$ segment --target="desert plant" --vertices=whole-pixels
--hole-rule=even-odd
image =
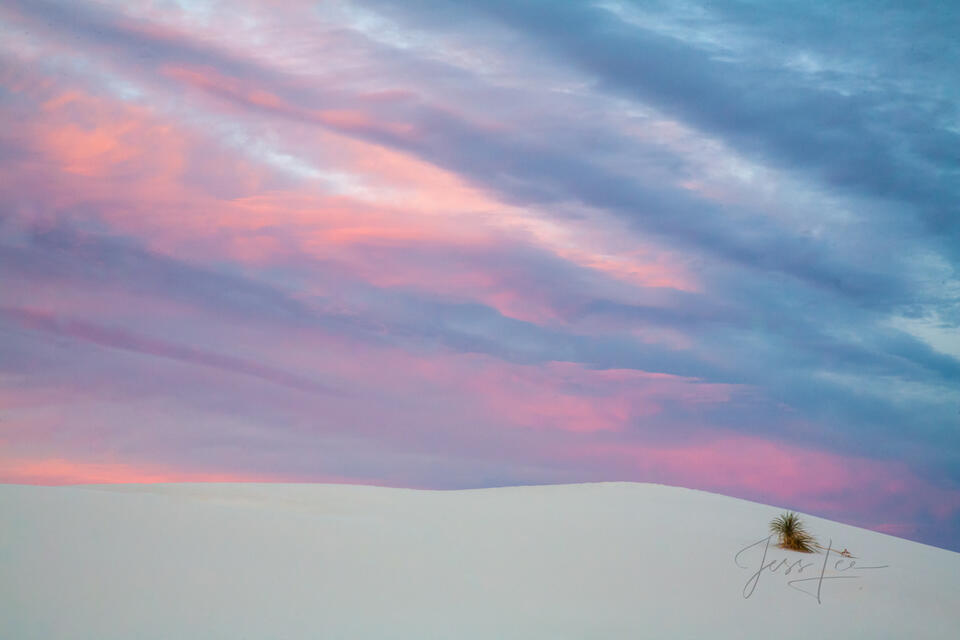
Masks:
[[[779,544],[782,548],[810,553],[815,551],[816,542],[813,536],[807,532],[797,513],[789,512],[779,516],[771,521],[770,526],[771,532],[777,535]]]

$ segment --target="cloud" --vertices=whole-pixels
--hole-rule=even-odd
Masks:
[[[923,70],[941,73],[930,79],[932,86],[914,88],[932,99],[918,104],[904,86],[834,88],[819,86],[789,69],[771,69],[765,61],[739,58],[728,61],[698,45],[624,20],[597,5],[568,4],[561,7],[539,0],[520,2],[488,2],[474,9],[523,33],[556,54],[577,65],[606,86],[680,116],[686,122],[730,140],[736,146],[789,167],[812,171],[832,186],[918,205],[922,220],[933,233],[957,234],[946,213],[956,197],[955,182],[940,171],[957,172],[956,158],[941,153],[944,146],[956,146],[959,134],[949,128],[951,104],[935,97],[949,73],[949,51],[957,46],[944,37],[945,51],[930,50],[931,59],[923,59]],[[784,27],[783,16],[790,12],[791,31],[799,22],[806,46],[820,46],[814,24],[821,25],[813,10],[806,16],[797,5],[784,12],[747,12],[740,3],[720,3],[718,13],[733,17],[734,26],[746,25],[757,39],[780,38],[780,29],[764,29],[763,19],[775,19],[774,27]],[[896,22],[892,17],[869,13],[874,29],[864,28],[862,11],[841,12],[842,25],[859,23],[861,42],[878,54],[884,50],[869,44],[876,33]],[[944,18],[931,11],[898,24],[905,31],[898,43],[913,42]],[[404,7],[422,20],[427,10],[441,16],[469,13],[472,9],[454,8],[447,2],[422,2]],[[822,33],[827,44],[835,47],[834,33]],[[905,60],[911,69],[921,61]],[[448,11],[435,11],[438,4]]]
[[[255,377],[276,384],[311,393],[332,393],[331,388],[308,378],[280,370],[269,366],[228,355],[176,344],[168,341],[137,335],[129,332],[35,311],[0,307],[0,315],[16,321],[25,327],[103,346],[220,369],[227,372]]]

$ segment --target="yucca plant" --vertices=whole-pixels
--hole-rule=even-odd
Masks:
[[[770,531],[777,535],[779,544],[783,548],[803,552],[811,553],[815,551],[816,542],[813,536],[808,533],[796,513],[789,512],[779,516],[770,522]]]

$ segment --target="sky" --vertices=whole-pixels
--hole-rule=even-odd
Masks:
[[[960,6],[947,2],[877,2],[421,0],[388,1],[4,0],[0,16],[0,482],[47,484],[200,481],[342,482],[436,489],[622,480],[692,487],[780,506],[960,551],[960,81]]]

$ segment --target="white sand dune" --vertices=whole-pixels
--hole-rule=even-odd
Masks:
[[[850,549],[861,566],[888,566],[872,569],[851,568],[835,554],[797,554],[769,547],[765,561],[777,564],[761,573],[751,594],[748,581],[760,566],[765,545],[750,546],[734,563],[737,552],[765,537],[767,524],[781,509],[703,492],[650,484],[600,483],[439,492],[342,485],[189,484],[46,487],[0,485],[0,637],[5,640],[52,639],[535,639],[868,638],[960,638],[960,554],[812,517],[803,519],[823,543]],[[781,558],[811,563],[787,574]]]

